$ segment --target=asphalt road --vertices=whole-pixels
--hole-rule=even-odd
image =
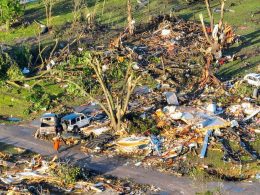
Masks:
[[[59,155],[60,157],[69,159],[71,162],[102,174],[112,175],[121,178],[132,178],[135,182],[145,184],[150,184],[160,188],[164,192],[168,194],[195,194],[195,192],[204,192],[208,190],[213,190],[220,189],[225,194],[260,194],[260,187],[259,183],[239,182],[240,183],[226,182],[197,183],[190,179],[181,177],[181,178],[156,171],[139,167],[126,165],[128,161],[113,157],[110,158],[106,157],[94,157],[86,154],[80,151],[79,146],[75,146],[62,151]],[[28,149],[45,156],[51,156],[55,154],[52,145],[52,143],[36,139],[32,136],[37,127],[37,121],[33,121],[32,123],[17,126],[13,125],[0,125],[0,141],[9,144]]]

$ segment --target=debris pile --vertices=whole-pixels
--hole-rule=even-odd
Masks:
[[[121,180],[108,176],[103,176],[95,174],[83,169],[78,168],[68,164],[68,162],[57,160],[57,156],[50,160],[44,159],[41,155],[36,155],[31,158],[22,158],[15,163],[1,164],[0,166],[5,167],[4,171],[1,168],[0,187],[0,192],[17,193],[30,193],[34,194],[51,193],[85,193],[106,192],[112,194],[135,192],[140,193],[153,192],[148,185],[141,185],[125,180]],[[158,191],[158,189],[154,189],[154,191]]]
[[[135,36],[129,38],[123,42],[124,49],[129,52],[132,58],[136,62],[135,66],[139,67],[137,71],[144,70],[148,70],[153,77],[161,80],[161,84],[168,84],[172,87],[177,87],[181,84],[190,83],[196,80],[204,63],[201,57],[201,49],[204,49],[207,44],[202,31],[200,24],[192,21],[186,21],[182,19],[176,18],[158,16],[149,26],[149,31],[142,32],[135,34]]]

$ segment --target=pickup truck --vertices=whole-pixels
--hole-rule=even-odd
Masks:
[[[88,116],[82,113],[72,113],[70,114],[65,116],[61,119],[61,123],[64,130],[70,132],[78,133],[80,130],[80,128],[84,127],[90,124],[92,117],[90,116]]]
[[[56,129],[58,125],[58,118],[56,114],[52,113],[45,113],[45,115],[44,113],[40,119],[40,123],[41,121],[39,131],[40,135],[47,135],[56,134]]]

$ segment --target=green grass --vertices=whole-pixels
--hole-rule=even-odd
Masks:
[[[0,152],[2,152],[6,154],[13,155],[21,153],[19,152],[21,151],[17,150],[17,148],[11,145],[0,142]]]
[[[26,99],[30,92],[28,90],[24,89],[19,90],[17,89],[9,89],[5,87],[1,87],[0,90],[0,115],[4,116],[9,117],[11,116],[20,118],[24,120],[26,120],[30,118],[25,112],[25,110],[32,104]],[[45,83],[40,83],[46,91],[48,93],[52,95],[53,96],[55,96],[60,97],[63,92],[63,88],[60,87],[60,86],[53,83],[47,82],[43,82]],[[31,84],[33,83],[28,83]]]
[[[0,115],[1,115],[9,117],[11,116],[15,117],[24,118],[22,119],[29,117],[24,114],[24,110],[29,106],[29,104],[26,99],[28,93],[26,90],[22,90],[19,92],[15,89],[8,89],[3,87],[1,88],[0,89],[1,93],[0,94]]]
[[[203,182],[217,179],[219,179],[214,176],[213,176],[208,175],[203,169],[203,165],[207,165],[214,169],[219,173],[229,177],[237,177],[235,178],[255,176],[256,173],[259,173],[259,167],[258,162],[253,162],[241,165],[232,163],[233,162],[225,162],[222,160],[223,154],[222,150],[221,152],[220,150],[221,148],[220,144],[216,144],[213,149],[211,145],[210,148],[209,146],[207,155],[204,159],[200,159],[199,156],[195,156],[190,154],[188,154],[188,161],[189,161],[193,164],[197,165],[195,169],[191,171],[190,176],[196,180]],[[257,136],[255,141],[250,143],[255,150],[259,153],[260,151],[260,141],[259,136]],[[240,148],[237,141],[231,141],[230,143],[231,147],[235,150],[239,150]],[[246,153],[243,158],[243,160],[250,160],[249,156]]]
[[[19,160],[31,159],[33,156],[37,155],[37,154],[29,150],[28,150],[11,145],[0,142],[0,153],[5,155],[7,156],[3,159],[9,162],[15,163]],[[10,170],[11,167],[0,166],[0,170],[4,171],[5,170]],[[18,168],[22,170],[25,168],[24,164],[18,165],[16,165],[16,168]]]

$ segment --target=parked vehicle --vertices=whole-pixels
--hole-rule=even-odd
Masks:
[[[249,73],[251,74],[247,74],[244,78],[244,80],[245,80],[251,85],[253,85],[257,87],[260,87],[260,74],[254,73]]]
[[[104,121],[108,119],[108,115],[107,117],[106,113],[102,112],[103,113],[99,113],[94,116],[93,116],[92,120],[95,121],[99,121],[100,122]]]
[[[90,116],[88,116],[82,113],[71,113],[71,114],[64,116],[61,120],[62,125],[64,130],[67,131],[75,132],[76,133],[80,131],[80,128],[84,127],[90,124],[92,117]]]
[[[45,113],[45,115],[44,113],[40,119],[40,123],[41,122],[39,131],[40,135],[45,135],[56,134],[56,128],[57,128],[59,124],[58,123],[58,116],[56,114],[52,113]]]

